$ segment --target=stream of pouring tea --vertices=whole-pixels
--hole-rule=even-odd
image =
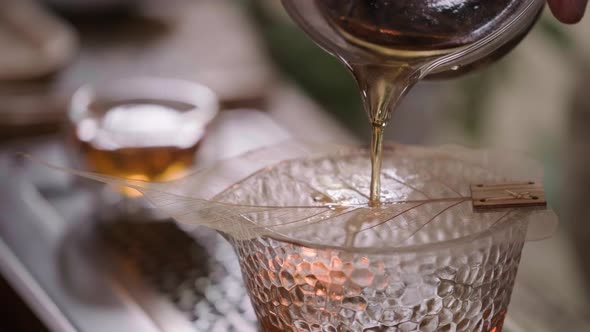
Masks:
[[[520,6],[524,0],[462,0],[418,1],[400,0],[394,1],[324,0],[315,2],[323,16],[331,26],[351,48],[361,49],[364,55],[364,62],[344,60],[352,71],[358,83],[372,125],[370,206],[380,205],[380,184],[382,157],[383,134],[392,111],[403,96],[420,78],[419,69],[427,62],[453,52],[475,42],[504,23]]]

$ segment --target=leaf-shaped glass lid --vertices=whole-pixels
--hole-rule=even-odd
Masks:
[[[376,250],[411,248],[456,241],[472,241],[516,223],[528,228],[528,239],[549,237],[556,225],[558,217],[540,201],[542,193],[542,169],[532,161],[509,153],[485,152],[455,147],[426,148],[390,144],[384,151],[382,179],[381,206],[369,207],[370,161],[368,151],[360,149],[312,158],[303,158],[284,161],[265,168],[234,185],[215,198],[219,202],[246,206],[281,207],[277,209],[249,211],[240,215],[270,235],[305,244]],[[477,203],[511,200],[515,205],[490,205],[488,209],[479,209]],[[481,188],[499,188],[483,199],[475,197]],[[527,200],[534,204],[519,204]]]
[[[451,146],[432,148],[391,144],[384,149],[381,201],[380,207],[369,207],[370,162],[368,151],[358,148],[296,142],[288,142],[223,161],[174,182],[156,183],[120,179],[89,173],[77,173],[113,184],[130,186],[140,191],[156,206],[183,224],[208,226],[239,240],[260,236],[269,236],[306,245],[371,251],[412,249],[456,243],[469,243],[516,224],[526,227],[528,241],[551,236],[558,219],[551,209],[544,205],[542,168],[535,162],[522,156],[500,151],[483,151]]]

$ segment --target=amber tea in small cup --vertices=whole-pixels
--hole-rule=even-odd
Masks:
[[[98,86],[84,86],[73,95],[69,117],[72,128],[73,139],[78,150],[79,159],[85,168],[96,172],[126,178],[150,181],[170,181],[183,175],[193,166],[195,154],[205,133],[206,128],[217,112],[217,100],[212,91],[202,85],[180,80],[148,78],[137,78],[111,82]],[[129,196],[137,196],[137,191],[127,188],[122,191]]]

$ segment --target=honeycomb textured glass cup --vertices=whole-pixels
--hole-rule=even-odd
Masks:
[[[332,147],[320,156],[296,156],[284,159],[285,145],[267,149],[228,160],[173,183],[150,183],[126,180],[120,181],[91,174],[83,175],[117,185],[125,184],[142,191],[154,204],[180,223],[210,227],[224,234],[236,250],[247,290],[264,331],[460,331],[501,332],[513,287],[524,241],[549,237],[557,224],[557,216],[549,208],[499,208],[484,212],[475,210],[471,191],[475,184],[542,183],[542,171],[534,161],[504,152],[478,151],[455,147],[424,148],[393,144],[384,149],[383,171],[387,178],[381,207],[370,207],[366,201],[369,166],[367,151],[357,149],[337,151]],[[274,164],[268,162],[270,156],[280,161]]]
[[[267,332],[290,331],[469,331],[501,332],[526,235],[526,223],[514,222],[490,229],[488,235],[470,243],[436,247],[371,254],[327,248],[313,248],[265,237],[232,242],[238,254],[245,282],[263,331]]]

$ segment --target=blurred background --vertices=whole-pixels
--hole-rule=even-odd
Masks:
[[[136,222],[137,214],[116,212],[118,218],[133,222],[90,223],[97,218],[96,207],[104,207],[106,194],[98,186],[20,161],[14,152],[27,152],[53,163],[96,168],[80,143],[78,123],[72,119],[68,106],[74,91],[83,85],[99,85],[130,77],[165,77],[200,83],[211,88],[220,99],[220,111],[206,131],[203,145],[196,141],[189,166],[198,166],[283,137],[303,137],[326,142],[369,142],[369,128],[354,81],[339,62],[316,47],[290,20],[277,0],[43,0],[7,0],[0,4],[0,270],[0,307],[3,313],[0,331],[204,331],[255,330],[248,302],[240,299],[227,305],[196,282],[204,278],[213,288],[241,287],[239,278],[209,281],[207,272],[223,269],[227,275],[237,267],[221,243],[203,245],[168,222]],[[522,151],[543,162],[547,170],[546,189],[562,225],[552,239],[526,244],[512,306],[511,331],[588,331],[590,319],[590,173],[590,18],[573,27],[559,24],[547,11],[527,38],[515,50],[498,63],[458,79],[422,82],[411,91],[395,114],[387,131],[387,139],[414,144],[455,144]],[[178,251],[209,253],[213,261],[205,268],[199,255],[179,256]]]

